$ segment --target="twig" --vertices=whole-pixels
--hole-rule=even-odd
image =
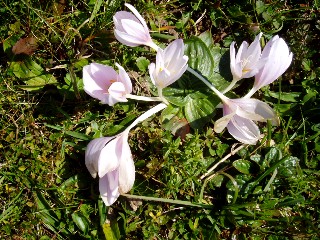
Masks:
[[[233,150],[231,150],[231,152],[223,158],[217,163],[213,166],[204,174],[200,177],[200,180],[202,180],[207,176],[219,165],[225,161],[230,157],[246,146],[244,143],[243,145],[242,145],[237,148]]]

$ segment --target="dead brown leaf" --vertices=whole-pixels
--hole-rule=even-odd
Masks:
[[[36,38],[32,37],[25,37],[27,38],[22,38],[16,42],[17,43],[13,46],[12,51],[15,55],[21,54],[32,55],[38,47]]]

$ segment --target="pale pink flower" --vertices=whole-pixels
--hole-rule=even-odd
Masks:
[[[132,13],[125,11],[120,11],[115,14],[113,18],[114,23],[115,27],[114,33],[117,40],[127,46],[133,47],[141,45],[145,45],[150,47],[158,51],[158,46],[153,42],[149,33],[149,30],[145,21],[136,9],[131,5],[126,3],[125,5],[132,11]]]
[[[223,114],[224,116],[216,121],[214,127],[215,132],[220,133],[226,126],[229,133],[237,140],[243,143],[248,144],[255,144],[261,138],[260,131],[255,121],[261,121],[272,120],[272,124],[278,124],[278,119],[275,113],[272,108],[265,103],[259,100],[250,98],[248,99],[243,98],[235,99],[231,99],[223,98]]]
[[[99,189],[101,197],[107,206],[109,206],[115,202],[119,195],[130,191],[134,183],[135,177],[135,168],[130,148],[128,142],[128,132],[123,132],[122,134],[112,137],[104,137],[92,140],[87,147],[85,157],[85,161],[87,168],[93,177],[99,176]]]
[[[267,43],[262,52],[261,57],[268,59],[264,65],[255,76],[255,80],[254,85],[252,89],[245,97],[251,97],[256,91],[265,86],[273,82],[281,76],[287,69],[290,65],[292,61],[293,55],[289,50],[288,46],[284,40],[277,35],[276,35]]]
[[[187,64],[188,60],[188,56],[184,55],[184,44],[182,39],[177,39],[171,43],[163,50],[159,49],[156,56],[156,63],[151,63],[149,66],[149,73],[152,81],[154,85],[161,89],[166,87],[174,82],[179,79],[189,66]]]
[[[107,104],[111,106],[118,102],[127,102],[126,95],[132,93],[132,84],[130,79],[128,75],[124,69],[120,65],[116,64],[119,70],[119,75],[112,67],[96,63],[92,63],[83,68],[83,78],[84,88],[85,92],[94,98],[99,99],[103,104]]]
[[[121,133],[115,136],[109,137],[103,137],[92,140],[87,146],[85,154],[85,164],[92,177],[95,178],[99,175],[99,188],[100,194],[104,202],[108,206],[112,205],[120,195],[130,191],[134,183],[135,177],[135,168],[128,140],[129,131],[140,122],[144,120],[163,109],[166,108],[167,104],[160,103],[141,115],[134,121]]]
[[[231,72],[233,76],[233,81],[237,81],[243,78],[249,78],[253,76],[259,72],[260,68],[262,68],[266,60],[266,59],[261,58],[261,52],[260,39],[263,33],[260,33],[250,45],[245,41],[243,41],[238,50],[237,54],[234,46],[235,42],[230,45],[230,64]]]

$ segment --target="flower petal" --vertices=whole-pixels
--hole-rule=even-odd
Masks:
[[[106,206],[110,206],[111,205],[116,201],[120,194],[119,192],[119,188],[118,184],[119,180],[119,173],[118,169],[108,173],[103,177],[99,179],[99,189],[102,199],[106,205]]]
[[[132,83],[130,79],[130,78],[127,73],[124,69],[123,67],[116,63],[116,67],[117,66],[119,70],[119,74],[118,81],[124,84],[125,88],[125,92],[128,94],[132,92]]]
[[[134,183],[135,179],[135,168],[130,148],[127,137],[124,136],[121,140],[122,140],[122,150],[119,168],[119,191],[122,195],[122,193],[126,193],[130,191]]]
[[[188,58],[184,53],[184,45],[182,39],[177,39],[168,45],[165,50],[159,49],[156,56],[156,61],[155,66],[150,64],[149,67],[149,71],[152,80],[155,85],[159,88],[163,88],[168,86],[180,78],[186,70],[188,66],[187,64]]]
[[[225,127],[227,127],[228,124],[235,114],[233,113],[226,115],[216,121],[215,120],[214,127],[214,131],[217,133],[221,133]]]
[[[125,87],[123,83],[119,82],[116,82],[112,84],[109,89],[109,105],[112,106],[116,103],[121,102],[127,102],[126,95]]]
[[[125,3],[125,6],[129,8],[131,11],[137,18],[141,23],[146,30],[148,30],[147,24],[146,23],[144,19],[140,14],[131,4]]]
[[[100,178],[104,177],[107,173],[115,170],[119,166],[120,162],[120,158],[122,149],[121,150],[121,145],[119,147],[119,139],[121,144],[121,135],[119,135],[108,143],[101,151],[99,156],[98,163],[98,174]]]
[[[117,78],[117,74],[115,70],[111,67],[96,63],[91,63],[91,64],[84,67],[83,70],[83,77],[84,89],[86,93],[95,98],[101,100],[99,101],[104,101],[106,97],[105,95],[108,91],[108,89],[111,83],[111,80],[116,80]]]
[[[236,139],[241,142],[246,144],[250,144],[254,145],[261,138],[259,129],[257,125],[252,121],[238,116],[234,116],[234,117],[229,123],[227,127],[229,133]]]
[[[264,66],[255,77],[254,88],[255,91],[271,83],[280,77],[287,69],[290,65],[292,61],[293,54],[289,52],[289,48],[283,39],[275,36],[268,42],[263,50],[262,54],[262,58],[266,58],[268,59]]]
[[[132,36],[124,32],[118,31],[120,30],[115,29],[114,32],[116,39],[123,44],[132,47],[134,47],[145,44],[143,43],[145,42],[141,42],[141,40],[136,38],[135,36]]]
[[[95,178],[98,172],[98,162],[101,151],[109,141],[110,141],[115,137],[101,137],[103,138],[98,138],[91,141],[89,143],[87,146],[85,153],[85,164],[86,166],[93,178]]]

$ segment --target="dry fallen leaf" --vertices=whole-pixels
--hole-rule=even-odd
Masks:
[[[25,37],[27,38],[22,38],[18,41],[17,41],[15,45],[13,46],[12,51],[15,55],[20,54],[32,55],[34,53],[38,46],[37,43],[36,38],[32,37]]]

